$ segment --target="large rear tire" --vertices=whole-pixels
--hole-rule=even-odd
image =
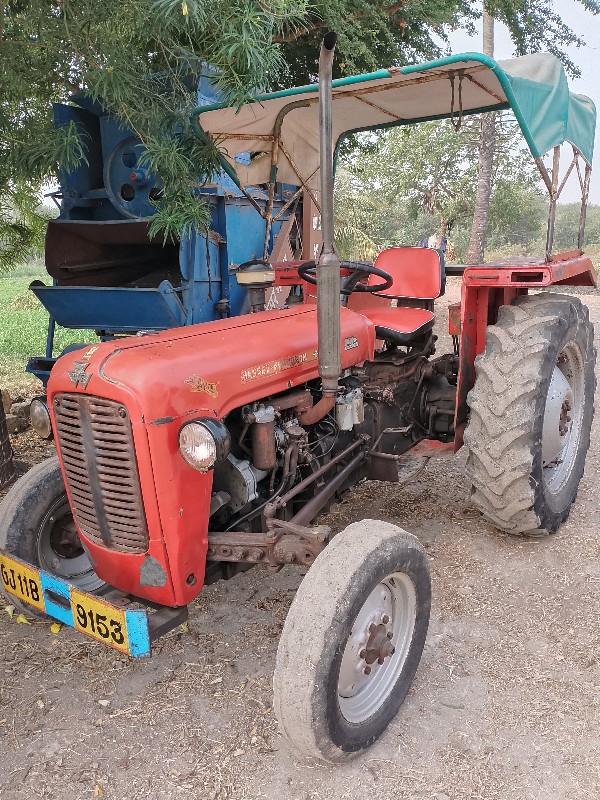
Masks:
[[[431,597],[430,577],[423,548],[415,537],[400,528],[382,521],[364,520],[351,525],[338,535],[317,558],[300,586],[287,617],[278,649],[274,679],[274,707],[283,735],[303,754],[333,763],[351,760],[374,743],[397,713],[407,694],[419,664],[428,628]]]
[[[587,309],[577,298],[552,293],[518,297],[513,305],[500,307],[497,323],[487,328],[485,351],[475,360],[476,382],[468,397],[471,416],[463,438],[468,452],[466,473],[471,483],[471,499],[474,505],[499,528],[517,535],[540,535],[554,533],[567,517],[577,494],[589,445],[595,386],[595,355],[592,326]]]
[[[17,481],[0,504],[0,549],[21,559],[28,563],[62,579],[84,591],[96,594],[105,591],[108,585],[95,574],[92,565],[79,540],[65,490],[64,482],[57,457],[53,457],[35,466]],[[46,617],[31,607],[20,603],[16,598],[7,594],[10,603],[31,616]]]

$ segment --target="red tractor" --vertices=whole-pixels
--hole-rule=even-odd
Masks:
[[[572,296],[538,290],[557,285],[596,285],[596,271],[581,250],[595,117],[587,99],[569,94],[562,69],[551,56],[533,55],[499,64],[476,53],[331,82],[334,33],[323,39],[319,84],[268,95],[238,110],[217,104],[194,111],[197,134],[219,143],[224,168],[252,200],[252,185],[299,184],[320,210],[323,242],[316,262],[256,262],[230,266],[249,293],[252,314],[101,343],[62,356],[52,370],[46,402],[59,456],[34,468],[16,484],[3,503],[0,524],[0,561],[4,590],[12,602],[41,615],[47,614],[131,656],[148,654],[151,640],[180,623],[203,585],[261,564],[273,572],[290,563],[310,568],[292,604],[278,649],[274,681],[276,712],[283,732],[302,752],[334,762],[354,757],[378,738],[402,704],[418,667],[429,623],[430,583],[424,551],[414,536],[388,523],[364,519],[336,535],[312,522],[329,504],[364,478],[398,482],[405,475],[407,456],[466,446],[472,501],[497,527],[518,535],[553,534],[568,515],[583,473],[593,411],[594,361],[593,331],[585,307]],[[541,259],[452,269],[463,275],[461,305],[449,314],[455,351],[436,356],[434,302],[443,293],[446,271],[439,251],[404,246],[383,251],[374,264],[340,262],[333,241],[333,142],[356,130],[512,107],[551,194],[547,254]],[[563,141],[571,143],[583,194],[578,250],[551,256],[554,213],[560,188],[558,152]],[[270,224],[274,218],[272,202],[255,208]],[[541,154],[554,148],[553,169],[547,172]],[[273,297],[290,292],[285,306],[269,309]],[[38,427],[49,423],[38,407]]]

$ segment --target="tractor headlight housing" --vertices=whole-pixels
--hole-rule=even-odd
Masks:
[[[53,435],[50,414],[47,403],[46,398],[41,396],[32,399],[30,407],[30,421],[33,429],[37,435],[44,439],[52,439]]]
[[[231,442],[229,431],[221,422],[211,419],[200,419],[186,423],[179,431],[179,450],[185,461],[193,468],[203,473],[208,471],[214,467],[216,463],[224,460],[229,455]]]

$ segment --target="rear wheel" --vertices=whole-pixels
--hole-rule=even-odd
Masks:
[[[0,548],[13,555],[53,575],[86,592],[101,593],[108,585],[96,575],[78,536],[67,497],[58,458],[54,457],[33,467],[10,490],[0,506]],[[30,607],[21,604],[10,594],[9,599],[12,604],[31,615],[43,616]]]
[[[475,360],[476,382],[468,397],[470,416],[464,439],[468,452],[466,472],[471,482],[471,500],[494,524],[510,533],[525,535],[553,534],[566,518],[576,497],[589,444],[595,385],[595,353],[593,343],[593,329],[586,308],[577,298],[551,293],[518,298],[514,305],[500,307],[497,323],[487,329],[485,352]]]
[[[317,558],[299,588],[286,620],[278,650],[274,680],[274,707],[284,736],[304,754],[331,762],[341,762],[355,757],[374,743],[397,713],[407,694],[419,664],[428,628],[431,594],[429,574],[423,549],[416,538],[402,529],[382,521],[365,520],[350,526],[337,536]]]

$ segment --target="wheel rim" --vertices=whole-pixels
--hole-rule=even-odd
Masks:
[[[411,644],[416,618],[416,595],[413,583],[407,574],[395,572],[389,575],[375,587],[358,613],[343,654],[338,680],[338,700],[341,713],[348,722],[358,724],[373,716],[384,704],[393,691],[404,666]]]
[[[41,569],[65,580],[83,591],[94,592],[102,588],[105,584],[96,574],[77,534],[73,517],[66,495],[62,495],[48,510],[40,526],[37,547],[39,565]]]
[[[104,185],[110,200],[119,212],[129,218],[139,219],[149,217],[157,211],[152,202],[161,196],[161,189],[154,175],[148,170],[147,166],[140,166],[140,160],[146,150],[143,145],[134,135],[120,142],[107,158],[104,169]]]
[[[570,477],[579,447],[584,409],[584,366],[581,351],[575,342],[571,341],[560,351],[551,379],[546,401],[542,434],[542,460],[544,484],[551,493],[556,494],[562,489]]]

